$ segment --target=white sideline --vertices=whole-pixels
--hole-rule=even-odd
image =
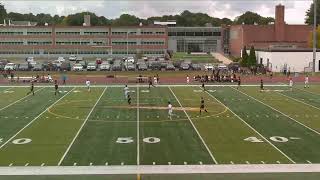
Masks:
[[[92,108],[84,121],[78,131],[74,137],[72,141],[69,145],[67,149],[64,153],[62,157],[58,163],[58,166],[60,166],[63,161],[65,158],[65,157],[69,151],[72,146],[79,135],[84,126],[88,120],[91,114],[104,94],[107,88],[106,86],[105,88],[96,102]]]
[[[139,122],[140,124],[139,113],[139,87],[137,87],[137,165],[140,165],[140,126]]]
[[[218,164],[217,160],[215,158],[207,145],[197,129],[189,116],[185,110],[183,110],[185,114],[189,120],[194,129],[198,135],[203,144],[207,150],[212,159],[215,163],[216,164]],[[179,100],[176,96],[175,94],[169,86],[169,89],[174,96],[177,101],[182,108],[183,108],[183,107]]]
[[[206,93],[214,99],[221,104],[226,108],[239,119],[251,129],[267,142],[274,148],[278,151],[285,157],[290,161],[293,163],[294,163],[296,162],[291,159],[291,158],[278,148],[266,138],[261,134],[254,128],[250,125],[244,120],[234,112],[227,106],[220,101],[211,94],[206,91]]]
[[[21,98],[14,102],[13,102],[10,104],[0,109],[0,111],[1,111],[19,102],[28,97],[32,95],[33,94],[28,94],[30,95],[27,95]],[[35,91],[35,93],[45,88],[46,87],[43,87]],[[10,89],[14,88],[12,87],[13,88],[8,88]]]
[[[249,97],[262,104],[281,114],[286,117],[297,123],[313,132],[319,135],[320,135],[320,132],[316,131],[318,130],[313,129],[310,127],[300,122],[284,113],[273,107],[253,97],[241,91],[240,91],[237,89],[230,87],[233,89]]]
[[[70,91],[61,97],[47,108],[36,117],[25,126],[21,129],[14,135],[10,138],[4,143],[0,146],[0,150],[2,148],[14,138],[25,129],[29,126],[43,114],[46,112],[57,103],[71,92],[72,92],[74,88],[72,90],[68,90]]]
[[[214,173],[301,173],[320,172],[320,164],[263,164],[259,165],[142,165],[138,166],[134,165],[130,166],[50,166],[42,167],[30,166],[26,167],[22,166],[18,167],[0,167],[0,175],[91,175],[106,174],[104,175],[113,174],[180,174],[208,173],[216,174]]]
[[[202,85],[200,84],[194,84],[190,85],[184,84],[160,84],[162,85],[157,85],[157,87],[199,87]],[[209,87],[238,87],[238,85],[234,84],[207,84],[204,86]],[[117,84],[113,85],[91,85],[91,87],[122,87],[125,85],[121,84]],[[263,86],[268,87],[288,87],[288,85],[282,84],[266,84]],[[134,84],[130,85],[130,84],[127,86],[132,87],[149,87],[149,85]],[[240,86],[244,87],[260,87],[260,85],[256,84],[245,84]],[[86,85],[63,85],[60,87],[86,87]],[[7,85],[9,86],[0,86],[1,87],[29,87],[31,86],[21,85],[11,86]],[[37,87],[54,87],[51,85],[40,85],[38,86],[34,86]]]

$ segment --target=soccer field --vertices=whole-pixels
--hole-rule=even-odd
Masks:
[[[34,96],[26,94],[30,87],[0,87],[0,166],[88,166],[141,165],[191,165],[224,164],[305,164],[320,163],[320,85],[314,85],[306,89],[301,86],[296,86],[291,92],[287,86],[267,86],[265,92],[260,92],[258,86],[243,86],[238,89],[232,86],[207,86],[205,92],[199,86],[162,86],[150,89],[145,86],[129,86],[133,104],[128,105],[124,93],[123,86],[100,86],[92,87],[89,93],[86,88],[77,86],[60,87],[60,93],[55,97],[53,87],[36,87]],[[209,112],[199,113],[201,96],[205,101],[205,106]],[[173,106],[173,116],[169,118],[167,108],[169,100]]]

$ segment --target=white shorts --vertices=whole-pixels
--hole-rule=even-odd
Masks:
[[[172,115],[172,111],[173,113],[172,109],[169,109],[168,114],[171,115]]]

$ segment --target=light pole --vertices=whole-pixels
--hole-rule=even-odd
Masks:
[[[314,15],[313,30],[313,72],[317,71],[316,70],[316,55],[317,45],[317,41],[316,43],[317,37],[316,38],[317,34],[316,32],[317,24],[317,0],[313,0],[314,8]]]

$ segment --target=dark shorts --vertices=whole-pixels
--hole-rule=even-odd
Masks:
[[[200,109],[204,109],[204,105],[202,105],[201,104]]]

